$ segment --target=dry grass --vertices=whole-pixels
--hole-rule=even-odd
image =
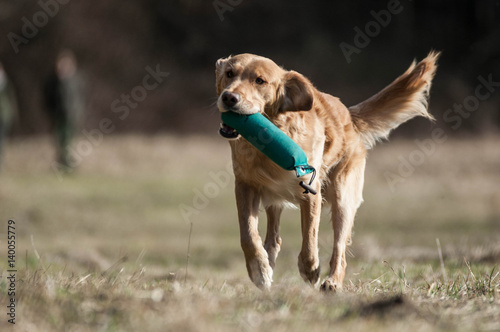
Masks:
[[[106,137],[75,171],[60,182],[50,167],[54,152],[47,139],[33,139],[11,142],[7,148],[0,177],[0,234],[6,233],[5,221],[15,218],[17,229],[18,301],[16,329],[31,331],[183,331],[324,330],[328,328],[357,331],[500,330],[500,192],[500,151],[497,138],[446,142],[392,192],[384,177],[384,172],[397,170],[398,156],[407,157],[416,147],[412,141],[397,141],[377,147],[370,155],[363,204],[356,219],[354,243],[349,261],[345,292],[331,296],[323,295],[305,285],[298,274],[295,262],[301,245],[297,210],[285,213],[282,224],[283,248],[277,263],[274,288],[268,293],[259,292],[248,280],[239,243],[232,183],[223,186],[191,220],[193,224],[188,275],[185,281],[185,267],[190,223],[182,218],[178,205],[192,205],[197,192],[213,181],[209,172],[222,172],[228,165],[230,151],[223,140],[203,137],[178,138],[169,136],[149,137]],[[331,248],[331,228],[326,210],[320,232],[320,257],[325,271]],[[6,276],[6,243],[3,235],[0,242],[0,271]],[[0,282],[0,308],[7,302],[5,277]],[[444,276],[441,269],[436,237],[442,246]],[[0,330],[10,327],[0,309]]]

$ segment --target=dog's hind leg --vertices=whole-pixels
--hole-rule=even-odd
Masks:
[[[351,232],[354,222],[355,215],[358,208],[362,201],[362,191],[364,179],[365,157],[363,155],[355,157],[348,161],[343,165],[337,166],[341,169],[336,170],[331,176],[331,182],[328,189],[328,200],[331,204],[332,214],[332,221],[334,232],[334,236],[333,253],[330,262],[330,270],[328,278],[321,284],[321,291],[334,291],[342,289],[343,282],[347,265],[346,258],[346,250],[351,238]]]
[[[282,206],[278,205],[273,205],[266,207],[267,221],[267,231],[265,240],[264,247],[267,252],[270,266],[274,269],[276,259],[280,250],[281,245],[282,241],[279,234],[280,218],[283,208]]]
[[[239,221],[241,246],[244,252],[248,273],[253,283],[262,290],[267,290],[271,287],[273,271],[269,263],[268,255],[262,244],[262,241],[258,231],[258,217],[260,201],[260,193],[254,188],[242,182],[236,180],[236,186],[235,190]]]

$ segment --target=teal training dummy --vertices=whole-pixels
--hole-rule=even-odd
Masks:
[[[305,193],[309,193],[316,194],[317,192],[310,186],[315,176],[315,168],[307,164],[307,157],[304,151],[287,135],[264,116],[260,113],[248,115],[242,115],[231,111],[220,114],[224,124],[234,129],[256,148],[278,165],[286,170],[295,171],[298,178],[313,172],[309,185],[301,181],[299,184],[305,189]]]

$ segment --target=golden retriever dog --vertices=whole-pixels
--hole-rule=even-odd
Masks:
[[[379,140],[387,138],[390,132],[404,122],[418,116],[434,119],[427,109],[429,88],[437,67],[436,63],[439,53],[431,52],[425,59],[418,63],[413,62],[407,71],[378,93],[355,106],[346,107],[337,97],[318,91],[309,80],[298,72],[285,70],[267,58],[250,54],[242,54],[220,59],[216,62],[216,88],[218,97],[217,106],[220,112],[234,112],[247,115],[260,112],[297,143],[305,152],[309,162],[317,171],[317,178],[311,185],[319,193],[315,195],[304,193],[294,172],[282,169],[227,125],[221,123],[220,134],[230,140],[235,181],[235,192],[240,231],[240,238],[250,279],[258,287],[265,290],[269,289],[273,280],[273,270],[282,242],[279,232],[280,216],[283,210],[289,203],[300,206],[301,214],[302,245],[298,260],[298,268],[303,279],[314,287],[319,286],[320,268],[318,253],[318,234],[322,204],[330,204],[334,239],[329,273],[319,289],[326,291],[341,290],[346,271],[346,249],[351,241],[351,232],[356,212],[362,201],[362,192],[367,151]],[[263,243],[258,231],[258,217],[260,205],[265,209],[267,217],[267,232]]]

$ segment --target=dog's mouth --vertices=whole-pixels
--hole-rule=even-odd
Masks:
[[[239,135],[239,133],[233,128],[224,123],[221,123],[220,125],[219,134],[223,137],[227,139],[236,139]]]

